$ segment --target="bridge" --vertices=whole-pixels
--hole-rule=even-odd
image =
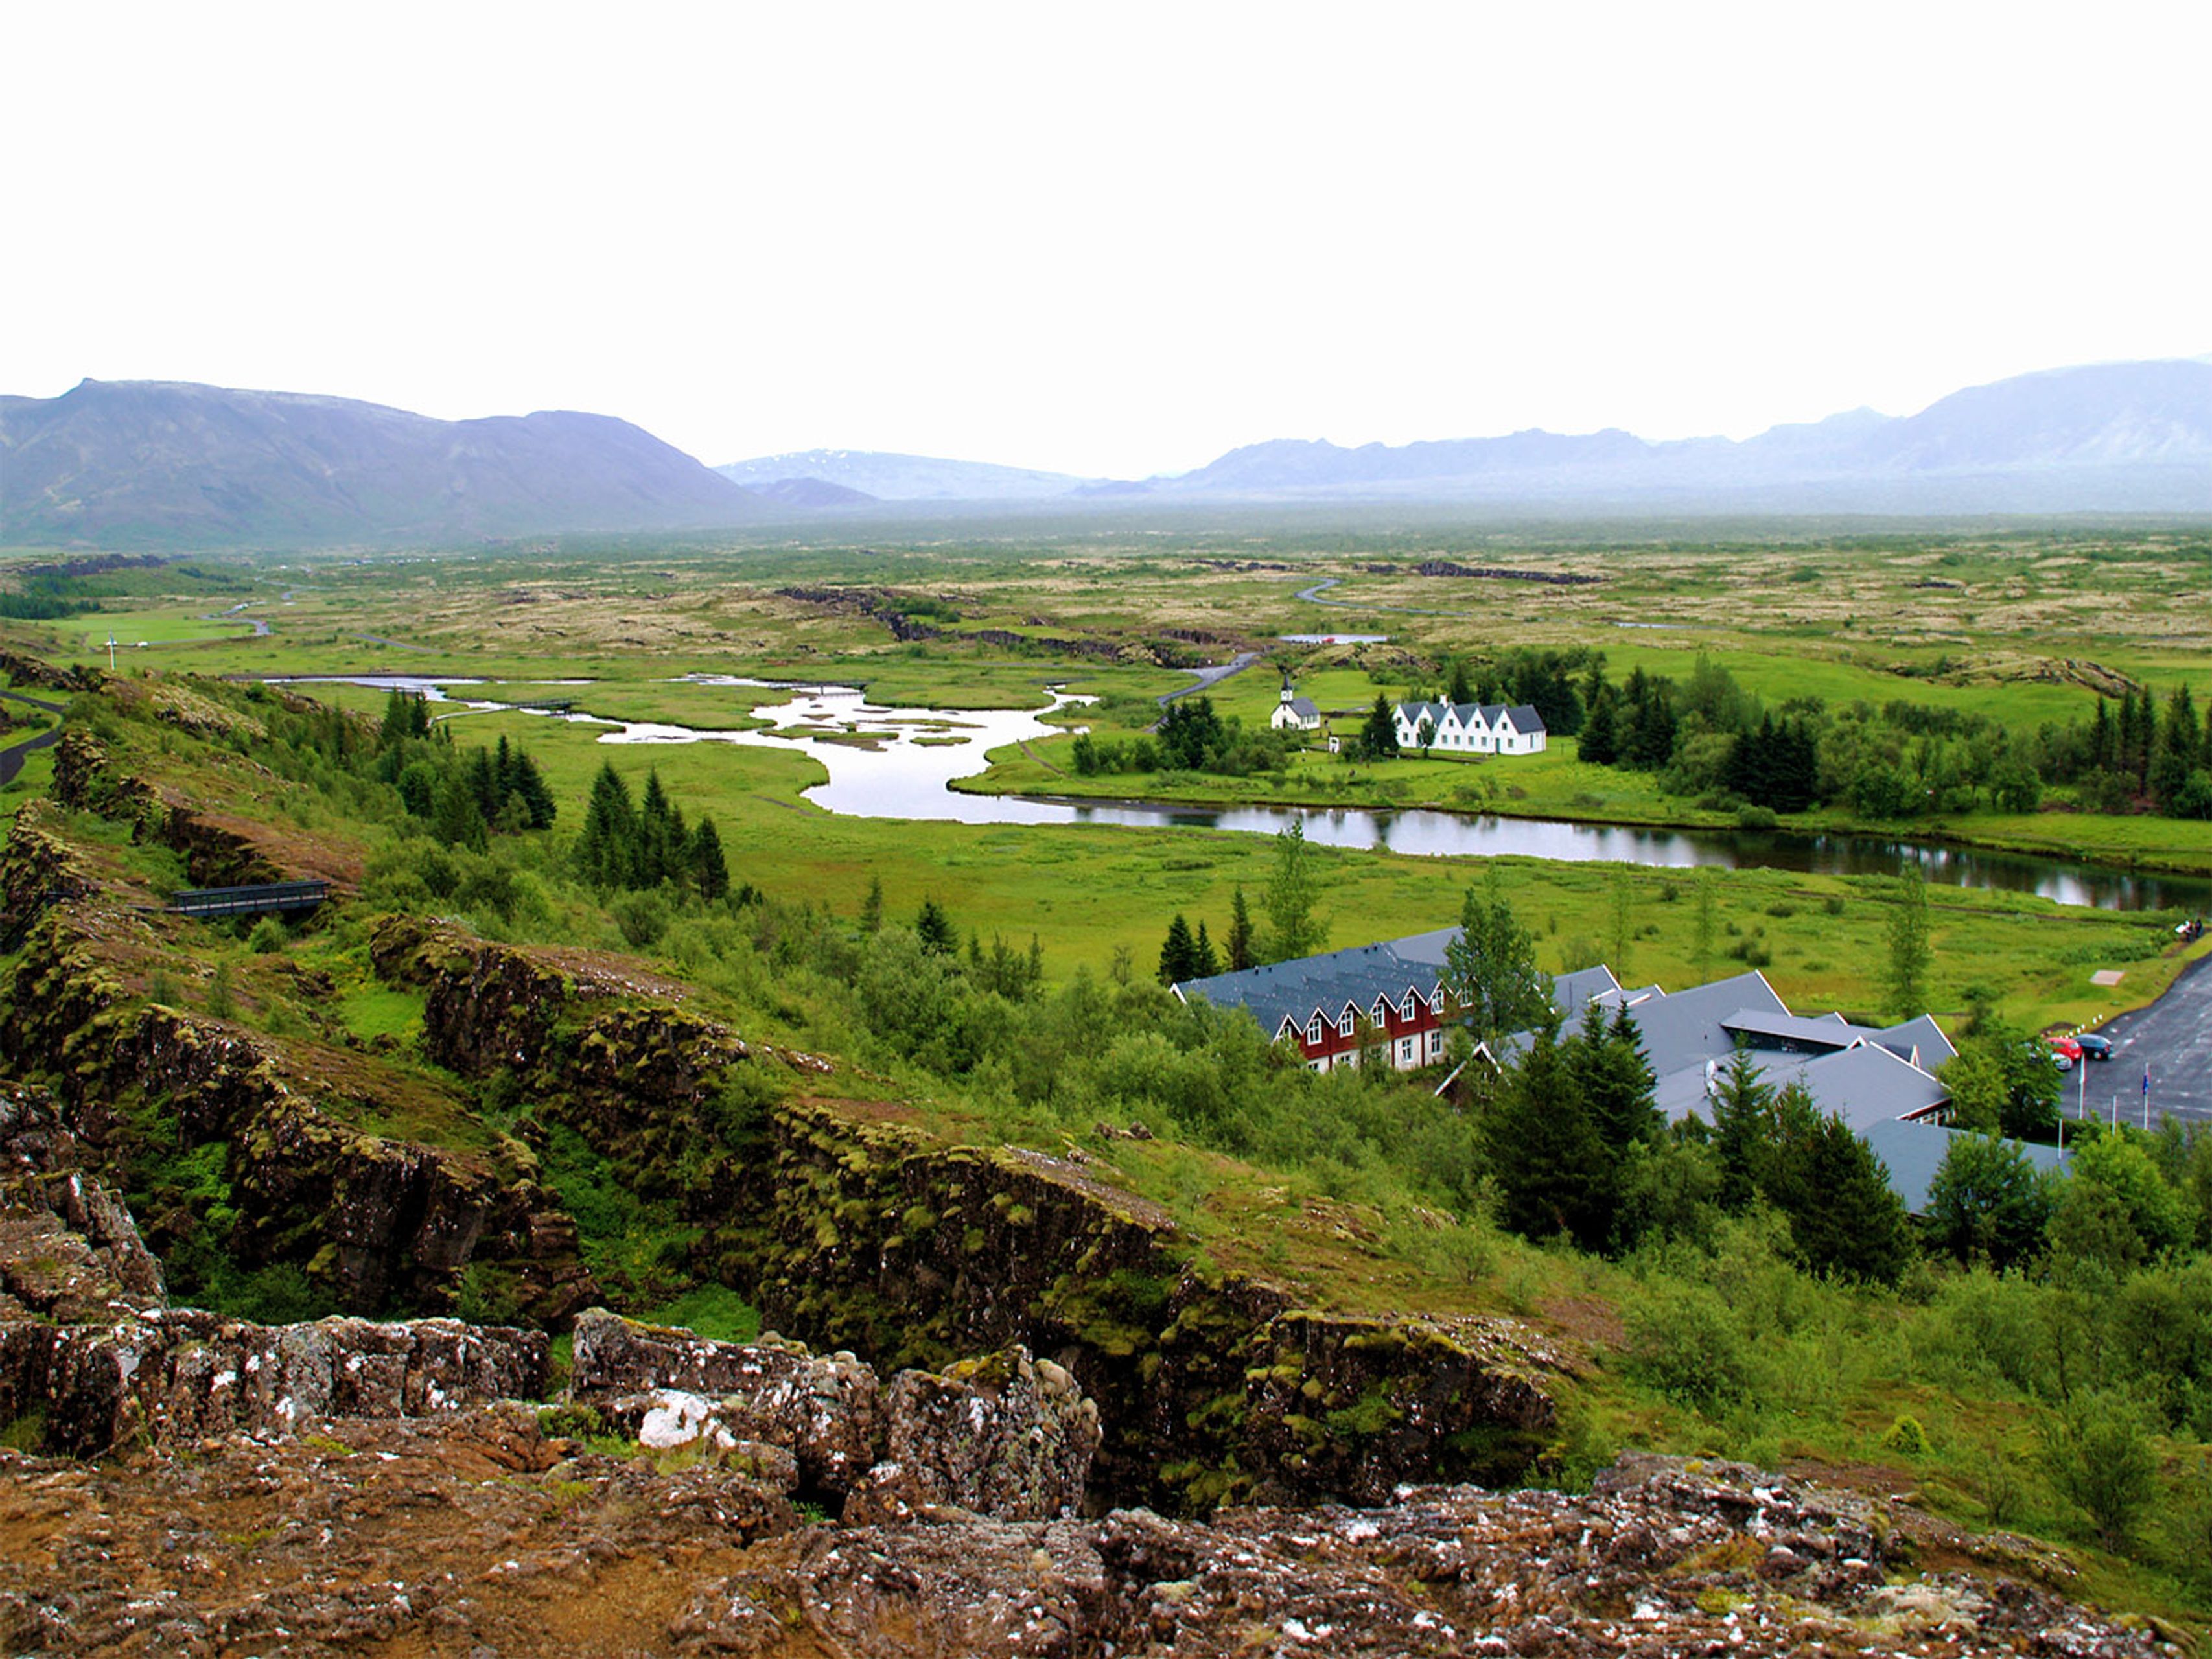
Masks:
[[[329,897],[331,883],[320,878],[283,883],[176,891],[168,908],[169,913],[204,919],[316,908]]]

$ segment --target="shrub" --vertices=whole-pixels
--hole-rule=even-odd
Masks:
[[[2063,1412],[2053,1415],[2044,1425],[2043,1462],[2056,1490],[2086,1513],[2105,1545],[2116,1551],[2124,1548],[2143,1512],[2155,1495],[2157,1462],[2148,1412],[2130,1395],[2118,1390],[2102,1389],[2077,1394]]]
[[[1696,1284],[1656,1284],[1628,1312],[1628,1334],[1632,1370],[1642,1381],[1669,1397],[1709,1412],[1745,1397],[1751,1387],[1751,1358],[1726,1304],[1713,1290]]]

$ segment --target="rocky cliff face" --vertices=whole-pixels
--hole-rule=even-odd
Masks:
[[[1167,1213],[1065,1161],[1023,1149],[949,1147],[908,1127],[855,1120],[831,1103],[799,1098],[769,1111],[744,1159],[699,1195],[697,1265],[751,1296],[770,1322],[819,1346],[859,1352],[886,1367],[939,1368],[964,1355],[1018,1344],[1063,1367],[1101,1407],[1107,1433],[1094,1480],[1113,1497],[1183,1509],[1255,1497],[1378,1500],[1408,1479],[1519,1477],[1555,1431],[1552,1388],[1565,1360],[1510,1320],[1382,1321],[1301,1307],[1285,1287],[1206,1269]],[[380,928],[373,950],[380,973],[426,992],[426,1046],[434,1060],[468,1076],[511,1068],[535,1099],[641,1170],[662,1166],[718,1127],[709,1109],[734,1070],[781,1058],[785,1075],[821,1062],[763,1053],[673,1000],[681,988],[591,957],[489,944],[436,924],[399,920]]]

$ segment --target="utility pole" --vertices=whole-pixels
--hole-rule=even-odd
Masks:
[[[111,663],[111,674],[117,672],[117,659],[116,656],[117,642],[112,631],[106,642],[110,653]]]

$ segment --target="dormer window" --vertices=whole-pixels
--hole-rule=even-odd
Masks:
[[[1414,994],[1409,990],[1406,996],[1402,1007],[1402,1018],[1409,1022],[1416,1018],[1416,999]]]
[[[1384,999],[1378,996],[1371,1011],[1371,1020],[1378,1025],[1386,1022],[1389,1006]]]
[[[1324,1026],[1322,1018],[1316,1013],[1310,1022],[1307,1030],[1307,1041],[1312,1044],[1318,1044],[1323,1040]]]
[[[1340,1016],[1338,1024],[1339,1035],[1350,1037],[1354,1032],[1357,1017],[1355,1012],[1348,1006]]]

